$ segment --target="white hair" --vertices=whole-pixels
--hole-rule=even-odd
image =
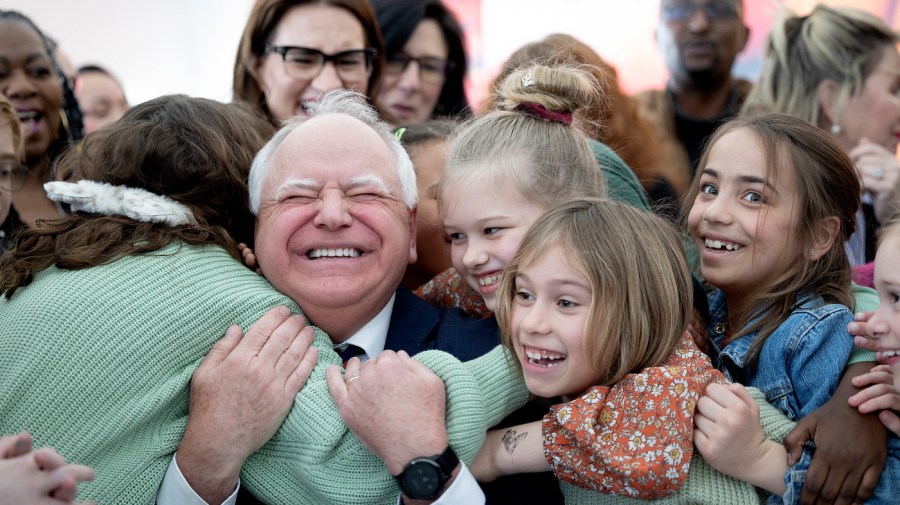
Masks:
[[[275,134],[257,154],[252,164],[249,177],[250,211],[257,216],[261,205],[263,184],[271,166],[274,153],[286,137],[298,127],[310,119],[328,114],[341,114],[357,119],[365,124],[378,134],[392,152],[401,187],[403,201],[408,209],[413,209],[417,203],[417,187],[413,165],[406,151],[384,122],[380,118],[377,112],[366,100],[365,96],[355,91],[341,89],[328,92],[309,112],[309,116],[291,119],[280,129]]]

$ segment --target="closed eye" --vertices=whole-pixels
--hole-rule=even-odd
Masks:
[[[355,202],[368,202],[376,200],[382,198],[383,195],[377,193],[371,192],[361,192],[348,195],[351,200]]]
[[[310,195],[298,194],[288,194],[281,197],[278,203],[304,204],[308,204],[315,201],[316,197]]]

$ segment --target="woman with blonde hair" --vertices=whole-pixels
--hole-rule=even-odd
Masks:
[[[897,48],[898,36],[877,17],[859,10],[818,5],[808,16],[787,15],[773,29],[769,38],[763,70],[758,83],[745,102],[744,110],[765,110],[785,113],[802,118],[830,132],[856,165],[861,183],[863,206],[857,217],[857,232],[846,244],[851,264],[858,265],[871,261],[874,256],[874,231],[900,210],[900,164],[895,156],[900,138],[900,54]]]

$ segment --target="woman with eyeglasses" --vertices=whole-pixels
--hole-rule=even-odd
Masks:
[[[57,62],[49,41],[31,20],[17,11],[0,10],[0,93],[7,97],[21,125],[24,148],[24,165],[5,164],[3,168],[5,176],[1,182],[3,191],[11,191],[12,208],[0,226],[9,235],[24,226],[35,227],[39,220],[59,219],[61,212],[47,197],[42,185],[53,177],[53,166],[56,159],[84,135],[81,116],[70,85]]]
[[[381,86],[376,95],[376,103],[388,120],[399,126],[417,124],[436,117],[466,118],[471,115],[464,88],[464,79],[467,63],[462,30],[452,13],[438,0],[371,0],[385,41],[386,62]]]
[[[233,89],[234,99],[252,104],[276,125],[294,116],[306,115],[308,108],[327,92],[342,88],[356,90],[371,97],[377,89],[382,67],[383,44],[371,6],[366,0],[259,0],[252,10],[239,45],[234,71]]]

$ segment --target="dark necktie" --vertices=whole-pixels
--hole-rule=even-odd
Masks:
[[[351,344],[341,344],[334,348],[339,354],[343,363],[344,363],[345,367],[347,362],[351,357],[359,356],[365,354],[364,350],[358,346]]]

